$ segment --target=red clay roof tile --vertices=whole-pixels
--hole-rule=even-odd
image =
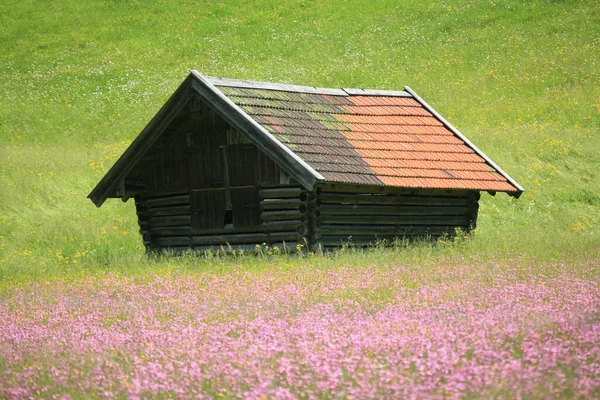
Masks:
[[[483,190],[516,192],[517,188],[510,183],[460,138],[456,135],[415,98],[403,96],[336,95],[244,88],[222,87],[224,94],[322,175],[326,180],[361,184],[424,188],[437,188]]]

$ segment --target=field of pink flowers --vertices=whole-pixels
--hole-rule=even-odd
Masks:
[[[0,398],[138,397],[183,398],[477,398],[600,398],[600,282],[596,279],[599,263],[595,257],[587,257],[573,265],[560,265],[528,271],[528,265],[517,259],[514,264],[488,262],[484,267],[456,261],[439,261],[435,267],[412,265],[290,269],[249,271],[240,266],[224,272],[175,273],[141,277],[106,274],[72,282],[57,281],[32,284],[0,293]]]

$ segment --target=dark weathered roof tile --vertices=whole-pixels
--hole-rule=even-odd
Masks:
[[[348,94],[361,92],[348,90],[346,95],[336,95],[287,90],[273,90],[228,86],[219,89],[231,100],[321,174],[326,180],[351,183],[400,186],[406,187],[514,191],[518,189],[499,173],[439,119],[424,104],[412,97],[380,94],[376,96]]]

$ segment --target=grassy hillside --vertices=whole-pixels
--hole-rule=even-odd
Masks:
[[[419,256],[450,253],[537,257],[569,255],[599,249],[600,237],[600,11],[596,1],[473,1],[450,0],[428,5],[420,1],[310,1],[280,2],[264,1],[120,1],[88,2],[68,0],[53,2],[4,0],[0,24],[0,278],[5,283],[100,269],[134,270],[140,265],[168,268],[171,262],[145,259],[131,202],[109,201],[100,211],[84,198],[192,68],[208,75],[320,86],[399,89],[408,84],[521,184],[527,191],[518,201],[505,195],[482,197],[477,233],[459,244],[408,250],[403,254]],[[378,257],[398,257],[392,252]]]

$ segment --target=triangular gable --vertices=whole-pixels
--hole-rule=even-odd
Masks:
[[[107,173],[90,193],[88,196],[96,206],[100,207],[105,202],[107,198],[114,197],[119,197],[125,195],[124,186],[124,181],[127,175],[135,166],[152,146],[159,138],[166,128],[189,101],[192,95],[190,90],[193,78],[190,74],[182,83],[154,117],[115,163]]]
[[[195,78],[192,84],[193,89],[203,102],[213,109],[236,130],[245,134],[249,140],[306,188],[311,191],[317,180],[324,180],[323,176],[298,156],[290,149],[278,140],[269,132],[229,99],[208,80],[196,71],[191,71],[191,75]]]
[[[279,141],[226,97],[206,79],[195,71],[191,71],[189,75],[145,128],[97,185],[88,196],[99,208],[108,197],[121,197],[125,195],[124,181],[128,174],[157,141],[174,118],[190,100],[195,95],[205,104],[212,109],[236,130],[246,135],[250,141],[307,189],[312,189],[317,180],[323,180],[322,176]]]

